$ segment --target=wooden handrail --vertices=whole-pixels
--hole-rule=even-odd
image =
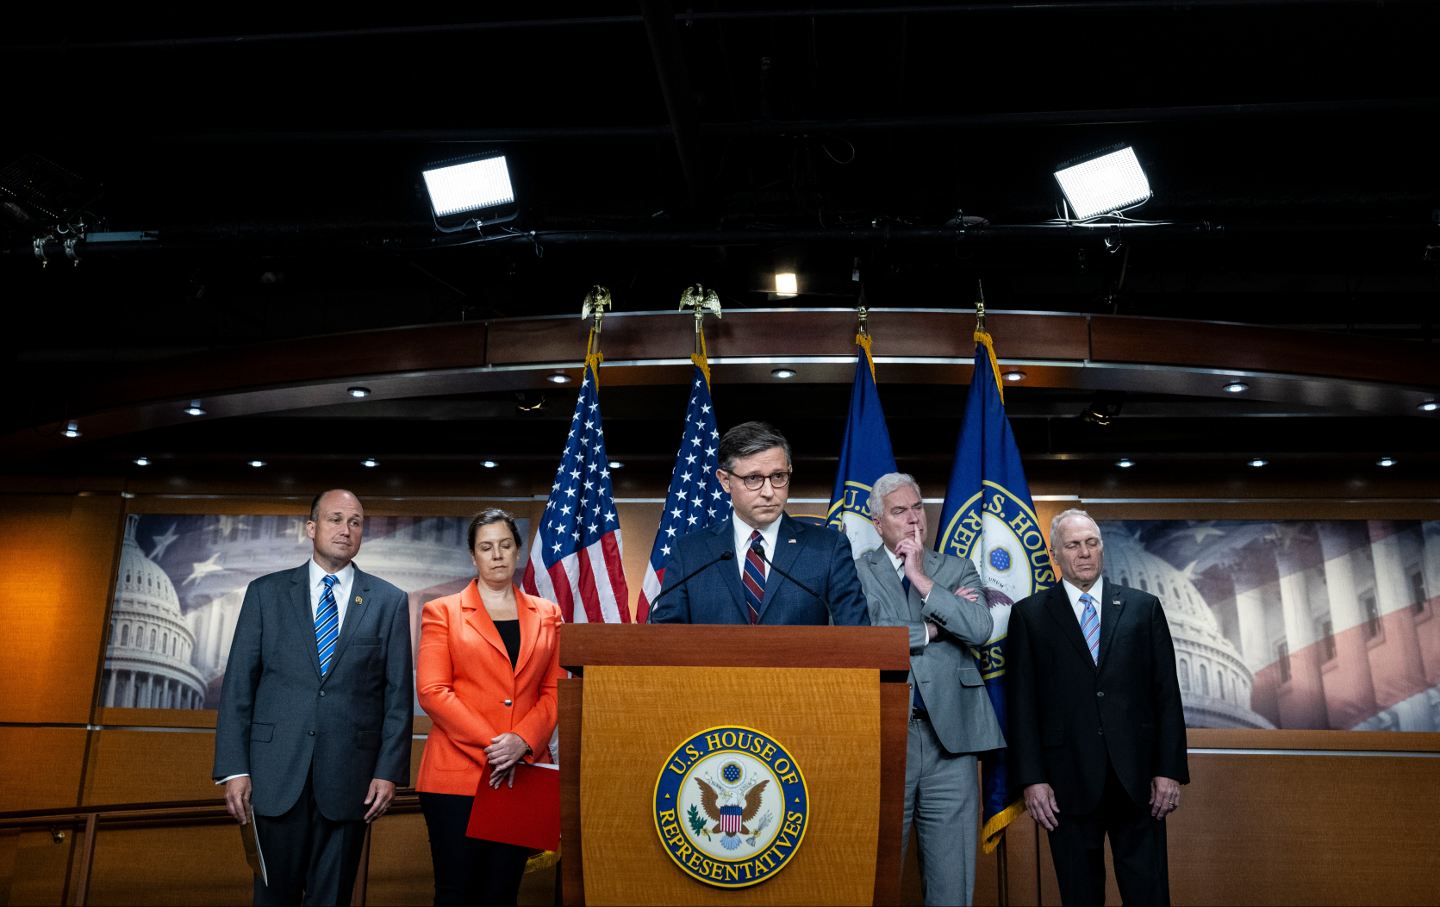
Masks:
[[[233,822],[225,807],[223,799],[211,798],[200,800],[166,801],[0,812],[0,831],[45,828],[55,830],[61,827],[83,828],[66,881],[62,902],[82,907],[87,903],[95,848],[95,840],[102,825],[111,828],[124,828],[140,826]],[[369,853],[371,826],[366,826],[364,856],[359,866],[351,907],[364,907],[368,887]],[[413,813],[420,809],[418,794],[410,787],[398,790],[387,813]]]

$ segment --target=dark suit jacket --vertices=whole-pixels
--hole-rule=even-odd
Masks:
[[[314,795],[321,812],[332,821],[359,821],[365,814],[364,801],[372,778],[383,778],[404,787],[409,781],[413,704],[413,675],[407,594],[387,582],[356,569],[350,600],[327,677],[321,678],[310,601],[307,565],[261,577],[247,587],[225,672],[216,728],[215,779],[248,772],[252,779],[252,806],[257,815],[281,815],[296,803],[314,764]]]
[[[806,525],[782,514],[776,547],[768,573],[759,623],[763,625],[870,625],[870,619],[846,536],[829,529]],[[735,554],[732,518],[686,535],[677,542],[665,570],[663,588],[649,619],[650,623],[749,624],[738,559],[718,561],[681,584],[691,572],[729,552]],[[781,571],[791,575],[815,594],[786,578]]]
[[[1172,640],[1160,601],[1153,595],[1104,581],[1099,664],[1093,662],[1062,584],[1016,603],[1010,617],[1006,650],[1009,748],[1015,794],[1030,784],[1050,783],[1062,814],[1085,814],[1098,806],[1104,791],[1107,760],[1136,804],[1148,803],[1152,777],[1163,776],[1188,784],[1185,728]]]

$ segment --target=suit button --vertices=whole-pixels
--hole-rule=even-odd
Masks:
[[[1105,695],[1104,691],[1097,691],[1096,695],[1098,699],[1099,698],[1103,698]]]
[[[507,707],[512,706],[512,700],[508,699],[503,700],[503,705]]]
[[[326,695],[326,691],[323,690],[319,692],[319,696],[323,699]]]
[[[311,730],[307,732],[309,737],[310,736],[315,736],[315,730]]]

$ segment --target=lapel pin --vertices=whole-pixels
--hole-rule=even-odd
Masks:
[[[794,538],[790,538],[789,540],[788,538],[788,544],[796,544],[797,542],[798,541]]]
[[[356,595],[353,600],[355,604],[363,604],[364,599],[361,595]]]

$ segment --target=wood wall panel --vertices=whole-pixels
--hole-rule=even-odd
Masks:
[[[74,835],[67,831],[58,842],[48,829],[35,830],[0,832],[0,904],[30,905],[59,904],[64,902],[66,872],[74,845]]]
[[[0,663],[0,722],[29,722],[86,724],[89,720],[121,526],[121,499],[117,496],[36,496],[10,495],[0,509],[0,625],[6,629],[6,656]]]
[[[0,727],[0,812],[55,808],[74,806],[79,791],[87,732],[82,728],[21,727]]]
[[[238,827],[230,822],[172,827],[103,828],[97,837],[88,904],[92,907],[108,907],[112,905],[154,905],[249,904],[254,879],[245,860]]]
[[[108,729],[95,733],[86,774],[84,804],[91,805],[216,798],[224,794],[211,780],[214,749],[214,733],[202,730],[128,730]]]

